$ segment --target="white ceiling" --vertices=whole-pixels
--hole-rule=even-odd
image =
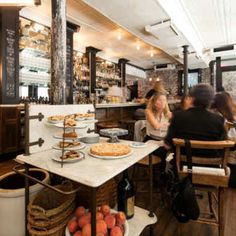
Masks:
[[[236,51],[215,54],[211,52],[213,48],[231,44],[236,44],[236,30],[234,30],[234,25],[236,21],[236,0],[148,0],[80,0],[67,0],[67,16],[68,20],[81,26],[80,32],[75,35],[75,47],[77,50],[84,51],[86,46],[93,46],[102,50],[98,55],[106,59],[117,62],[119,58],[125,58],[129,59],[131,63],[144,68],[149,68],[156,64],[158,64],[182,62],[182,46],[186,44],[190,45],[189,50],[189,68],[207,67],[209,61],[215,59],[215,55],[224,58],[236,57]],[[21,15],[50,26],[51,18],[51,0],[42,0],[42,6],[38,7],[24,8],[21,11]],[[158,32],[154,35],[145,31],[145,26],[156,24],[164,20],[169,20],[170,18],[179,36],[164,36],[167,31],[162,33]],[[162,5],[170,1],[172,5],[176,6],[177,20],[170,16],[170,12]],[[178,23],[178,16],[184,16],[185,22],[191,29],[192,34],[188,37],[185,30],[182,25]],[[197,42],[201,52],[196,53],[196,47],[191,39],[191,36]],[[135,49],[138,42],[141,46],[140,50]],[[117,39],[118,34],[122,34],[122,40]],[[150,56],[151,51],[154,51],[154,57]],[[202,54],[199,59],[197,55]]]
[[[184,31],[181,25],[177,30],[179,31],[180,35],[179,39],[168,37],[164,39],[154,37],[145,33],[144,28],[147,25],[152,25],[164,20],[171,19],[171,15],[167,14],[168,10],[164,10],[162,2],[166,3],[168,0],[149,0],[145,1],[141,0],[128,0],[124,1],[116,0],[83,0],[87,3],[98,10],[111,19],[139,37],[152,44],[163,49],[165,51],[176,58],[181,60],[182,45],[186,44],[190,45],[190,50],[191,54],[189,60],[189,65],[191,68],[202,67],[206,67],[209,61],[215,59],[215,56],[230,57],[234,57],[236,51],[213,54],[211,49],[222,46],[236,43],[236,32],[235,28],[236,16],[236,0],[173,0],[168,2],[177,7],[175,11],[180,16],[184,15],[187,23],[190,25],[197,39],[202,46],[202,52],[203,54],[201,59],[196,58],[195,49],[191,44],[191,40],[184,33]],[[172,22],[177,24],[172,17]]]

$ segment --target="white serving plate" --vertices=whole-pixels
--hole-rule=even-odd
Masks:
[[[110,160],[114,160],[124,158],[129,156],[132,155],[133,151],[132,149],[131,152],[125,155],[117,156],[101,156],[90,153],[90,149],[88,152],[88,153],[90,156],[100,159]]]
[[[128,236],[129,234],[129,225],[127,220],[126,219],[124,226],[124,236]],[[66,227],[65,234],[65,236],[73,236],[72,233],[71,235],[68,229],[68,227]],[[111,213],[117,213],[117,211],[113,209],[111,209]],[[73,218],[75,218],[74,216]]]
[[[77,158],[65,159],[64,158],[63,163],[72,163],[77,162],[84,159],[85,158],[85,154],[82,152],[79,152],[80,154],[81,155]],[[59,152],[55,154],[56,155],[52,157],[52,161],[53,160],[57,162],[62,163],[62,159],[59,157],[63,154],[60,152]]]
[[[147,144],[143,142],[132,142],[130,145],[131,147],[136,148],[142,148],[147,146]]]
[[[65,147],[64,149],[65,151],[80,150],[84,148],[85,146],[86,148],[86,144],[82,142],[80,142],[80,145],[69,147]],[[54,149],[58,150],[62,150],[62,149],[59,145],[59,143],[55,143],[52,147]]]
[[[75,141],[80,139],[85,136],[83,135],[84,136],[80,135],[77,133],[77,137],[76,138],[72,137],[65,137],[64,139],[67,140],[75,140]],[[57,133],[56,132],[53,136],[54,138],[59,139],[63,139],[63,137],[63,133],[61,132]]]
[[[80,123],[82,124],[77,123],[76,126],[65,126],[66,129],[82,129],[87,128],[87,125],[84,123]],[[62,123],[58,123],[54,125],[59,128],[64,128],[64,124]]]

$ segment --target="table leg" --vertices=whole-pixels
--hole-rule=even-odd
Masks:
[[[92,194],[91,201],[91,222],[92,236],[96,236],[96,194],[97,188],[91,188],[91,196]]]
[[[25,178],[25,235],[28,236],[29,236],[29,233],[27,227],[28,222],[27,217],[27,209],[29,202],[29,180],[26,176]],[[28,176],[29,172],[29,167],[26,163],[25,165],[25,172]]]
[[[152,217],[154,217],[153,208],[153,169],[152,160],[152,156],[150,153],[149,158],[149,193],[150,209],[149,216]]]

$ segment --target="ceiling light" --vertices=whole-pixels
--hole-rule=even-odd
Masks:
[[[150,76],[149,81],[152,81],[152,78]]]
[[[0,6],[28,6],[37,5],[41,5],[41,0],[7,0],[9,1],[4,0],[0,0]]]
[[[119,33],[117,37],[118,40],[121,40],[122,37],[120,33]]]
[[[136,49],[139,50],[140,50],[140,46],[141,45],[137,44]]]
[[[154,55],[153,51],[151,51],[150,56],[153,57]]]

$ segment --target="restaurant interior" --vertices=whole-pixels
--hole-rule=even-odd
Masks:
[[[123,0],[0,0],[0,162],[0,236],[133,236],[212,235],[227,236],[234,235],[236,210],[236,125],[236,33],[234,25],[236,21],[236,2],[231,0]],[[192,117],[197,123],[187,120],[183,127],[178,126],[178,118],[196,108],[205,108]],[[202,157],[195,153],[196,149],[204,150]],[[205,124],[203,129],[194,126],[200,122]],[[218,156],[209,156],[210,150]],[[213,116],[218,120],[216,126]],[[183,134],[187,130],[189,137]]]

